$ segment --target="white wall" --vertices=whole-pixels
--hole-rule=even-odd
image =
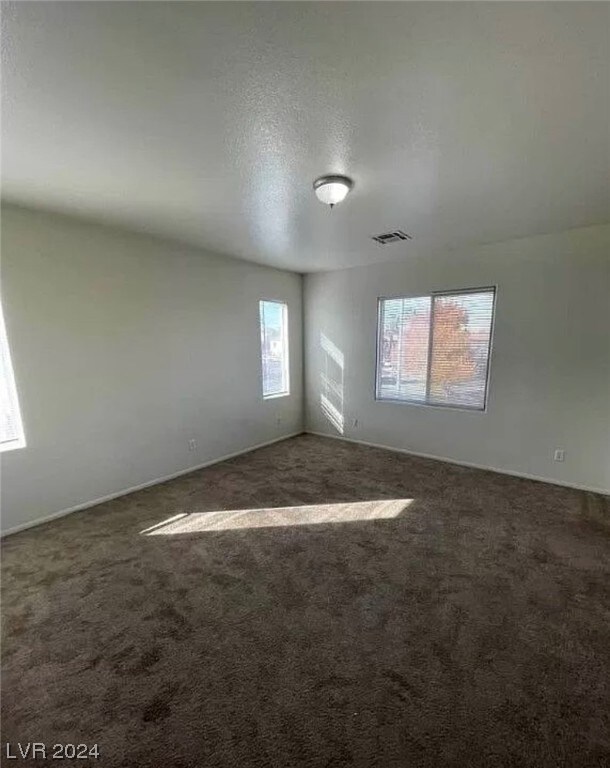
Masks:
[[[2,213],[2,298],[28,447],[2,454],[2,529],[8,530],[68,508],[132,487],[302,429],[302,280],[300,276],[62,217],[7,206]],[[258,304],[260,297],[287,301],[289,309],[291,386],[290,397],[262,401]],[[197,439],[197,451],[188,452],[188,439]]]
[[[344,359],[343,385],[345,437],[601,490],[610,490],[610,227],[605,225],[474,248],[469,251],[412,255],[416,243],[396,251],[403,261],[306,276],[304,289],[306,342],[306,425],[309,430],[336,435],[339,430],[325,415],[321,405],[321,378],[329,358],[322,345],[324,335],[337,349],[331,353]],[[374,401],[377,297],[387,295],[422,295],[437,290],[497,285],[496,321],[491,364],[488,412],[482,413]],[[565,464],[552,461],[555,447],[565,448]],[[337,379],[337,363],[330,362],[330,370]]]

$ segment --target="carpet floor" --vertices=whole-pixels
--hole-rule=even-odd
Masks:
[[[4,539],[3,543],[3,741],[14,751],[32,741],[47,745],[47,764],[139,768],[469,768],[590,768],[610,765],[610,503],[607,497],[313,436],[303,435]],[[98,745],[98,759],[48,760],[53,744]]]

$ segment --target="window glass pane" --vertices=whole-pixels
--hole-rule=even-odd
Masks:
[[[23,447],[25,443],[10,354],[2,312],[0,307],[0,451]]]
[[[488,360],[494,302],[494,290],[433,296],[433,318],[432,347],[429,390],[429,403],[458,406],[481,409],[485,406]]]
[[[268,397],[289,394],[288,341],[288,328],[287,307],[285,303],[270,301],[260,301],[261,343],[263,396]]]
[[[495,295],[494,287],[479,290],[448,292],[419,297],[383,299],[379,302],[377,367],[376,376],[376,397],[430,405],[451,406],[483,410],[486,404],[488,370]]]
[[[377,397],[383,399],[395,399],[424,402],[426,398],[427,374],[430,327],[430,315],[431,297],[388,299],[380,301],[380,326],[377,374]]]

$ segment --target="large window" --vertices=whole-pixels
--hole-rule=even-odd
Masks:
[[[260,306],[261,347],[262,363],[262,378],[263,398],[269,398],[289,395],[288,325],[288,309],[286,303],[262,300]]]
[[[25,447],[25,442],[13,371],[2,310],[0,306],[0,451],[5,451]]]
[[[486,406],[489,360],[495,301],[495,288],[437,293],[428,296],[379,299],[377,368],[376,375],[376,397],[380,400],[402,401],[421,404],[483,410]]]

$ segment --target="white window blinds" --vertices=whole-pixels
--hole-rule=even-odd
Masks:
[[[424,404],[484,410],[486,405],[489,359],[495,300],[495,288],[486,288],[466,291],[439,293],[421,297],[379,299],[378,349],[376,381],[376,399],[403,401]]]
[[[20,412],[5,326],[1,306],[0,308],[0,451],[4,451],[23,447],[25,443]]]
[[[288,319],[288,309],[285,303],[274,301],[261,300],[259,306],[260,316],[263,397],[268,398],[289,395]]]

